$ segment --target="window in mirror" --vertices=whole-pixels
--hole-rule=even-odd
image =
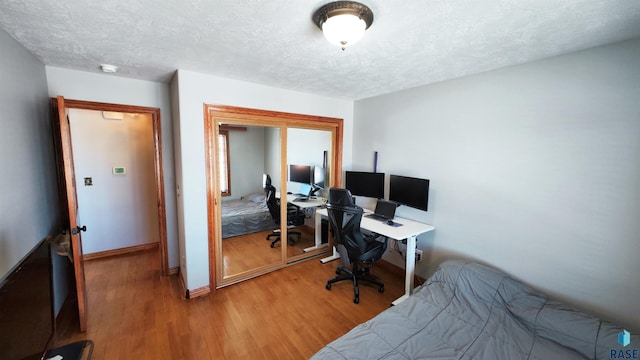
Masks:
[[[230,183],[229,140],[229,132],[225,130],[220,130],[218,137],[218,165],[220,177],[220,187],[222,196],[231,196]]]

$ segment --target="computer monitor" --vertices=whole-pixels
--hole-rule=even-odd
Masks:
[[[306,184],[312,184],[312,172],[311,166],[307,165],[289,165],[289,181],[301,183]]]
[[[427,211],[428,207],[429,180],[425,179],[409,177],[394,175],[390,175],[389,190],[389,200],[394,202],[421,210]]]
[[[384,182],[385,174],[383,173],[364,172],[352,171],[345,171],[345,187],[355,196],[361,196],[375,198],[384,198]]]
[[[323,188],[325,188],[325,175],[326,169],[323,167],[316,166],[314,167],[313,178],[312,182],[314,186],[314,187],[322,189]]]

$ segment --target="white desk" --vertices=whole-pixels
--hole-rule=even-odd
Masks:
[[[296,206],[302,209],[309,208],[316,208],[318,209],[326,205],[327,199],[322,197],[312,197],[304,201],[295,201],[295,199],[303,195],[297,194],[287,194],[286,196],[287,202]],[[319,226],[320,222],[316,220],[315,239],[316,244],[314,246],[303,249],[303,252],[307,252],[315,250],[322,248],[326,248],[329,244],[321,244],[321,230]],[[280,199],[280,193],[276,191],[276,197]],[[326,211],[325,214],[326,217]]]
[[[295,201],[296,198],[301,197],[300,195],[290,194],[286,195],[287,202],[292,204],[300,208],[320,207],[325,205],[327,201],[325,198],[319,197],[312,197],[304,201]],[[277,197],[279,197],[277,193]]]
[[[415,253],[417,236],[423,233],[429,232],[435,230],[434,226],[403,218],[395,217],[393,221],[403,225],[396,227],[389,225],[382,221],[363,216],[361,222],[361,228],[390,238],[396,241],[400,241],[407,239],[406,261],[405,268],[405,294],[393,302],[394,306],[403,301],[412,294],[414,287],[415,261]],[[322,216],[327,217],[327,209],[318,209],[316,212],[316,247],[321,246],[320,229]],[[334,246],[333,255],[320,261],[324,263],[340,258]],[[365,209],[365,214],[372,212]]]

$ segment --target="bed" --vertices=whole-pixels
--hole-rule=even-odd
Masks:
[[[460,261],[448,261],[443,263],[427,282],[405,301],[384,311],[372,319],[355,327],[349,332],[321,349],[311,359],[451,359],[591,359],[638,358],[639,337],[630,330],[626,333],[619,327],[556,301],[532,289],[501,272],[479,264]],[[619,343],[619,336],[631,341],[626,347]]]
[[[222,239],[267,230],[274,229],[276,226],[271,216],[267,207],[264,193],[255,193],[244,196],[240,199],[225,201],[222,206]]]

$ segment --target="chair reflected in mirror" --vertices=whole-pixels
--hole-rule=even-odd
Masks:
[[[276,188],[272,185],[270,176],[267,174],[263,174],[263,184],[267,206],[276,227],[271,234],[267,235],[266,239],[271,241],[270,247],[274,248],[276,243],[281,240],[281,232],[280,228],[281,220],[280,210],[281,204],[281,200],[276,197]],[[305,215],[300,208],[294,205],[287,203],[287,217],[286,221],[287,227],[287,236],[288,244],[292,246],[295,245],[295,236],[298,240],[302,237],[300,231],[289,230],[304,224]]]

